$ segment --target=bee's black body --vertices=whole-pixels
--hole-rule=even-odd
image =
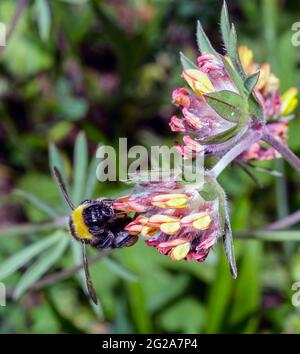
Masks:
[[[69,224],[71,233],[75,238],[89,244],[94,247],[99,249],[108,248],[119,248],[132,245],[137,241],[137,237],[128,234],[124,229],[127,224],[132,220],[127,213],[116,211],[113,207],[113,200],[107,199],[103,199],[101,200],[86,200],[79,206],[80,210],[76,215],[73,213],[70,218]],[[85,229],[87,235],[82,235],[80,227]]]

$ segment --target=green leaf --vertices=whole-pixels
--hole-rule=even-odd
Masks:
[[[13,77],[18,77],[20,80],[24,80],[29,77],[33,77],[39,73],[47,70],[53,67],[54,57],[50,53],[40,46],[36,40],[30,36],[20,35],[19,36],[19,32],[14,32],[14,35],[10,38],[10,42],[3,53],[3,60],[6,66],[7,70],[12,73]]]
[[[18,224],[14,226],[10,226],[3,228],[0,229],[0,237],[6,237],[23,235],[30,234],[46,230],[48,231],[54,229],[56,229],[61,226],[62,226],[68,221],[63,218],[59,218],[50,222],[40,223],[30,223]]]
[[[230,139],[238,133],[239,127],[237,123],[236,125],[223,132],[208,137],[200,141],[203,143],[209,145],[209,144],[222,143]]]
[[[49,148],[49,165],[51,172],[52,173],[53,173],[53,169],[55,165],[59,170],[62,176],[64,182],[68,190],[69,186],[69,184],[67,178],[63,160],[55,144],[50,143]]]
[[[74,174],[73,179],[74,177],[72,197],[74,205],[78,205],[83,199],[84,189],[86,181],[86,174],[88,162],[88,156],[87,143],[85,135],[83,132],[78,134],[75,144],[74,153]]]
[[[59,214],[58,214],[56,210],[43,201],[33,194],[17,189],[15,191],[14,189],[14,194],[28,201],[33,204],[36,208],[42,211],[46,214],[51,218],[53,219],[57,218]]]
[[[90,164],[89,168],[88,168],[86,184],[84,195],[84,199],[92,199],[95,188],[98,181],[97,179],[96,172],[97,166],[99,161],[98,160],[96,157],[94,157]]]
[[[128,294],[129,306],[131,315],[137,331],[139,333],[150,333],[152,329],[151,324],[152,326],[150,314],[147,308],[147,303],[146,301],[147,297],[142,282],[127,282],[126,287]],[[137,271],[139,268],[139,264],[137,256],[135,256],[135,251],[134,247],[127,247],[122,250],[124,255],[123,259],[128,269],[132,271]],[[140,310],[136,311],[137,307]]]
[[[251,234],[250,232],[248,237],[254,237],[261,240],[266,241],[277,242],[300,241],[300,231],[296,230],[290,230],[270,231],[261,231],[257,230],[259,231],[253,231]],[[239,239],[247,238],[247,236],[240,235]]]
[[[70,121],[75,121],[80,119],[84,117],[86,114],[88,110],[88,104],[86,100],[86,99],[78,97],[74,97],[67,95],[63,97],[58,101],[58,111],[62,118],[67,120]]]
[[[263,187],[263,185],[259,179],[256,175],[253,170],[249,164],[241,162],[236,162],[239,167],[248,175],[257,186],[258,188],[262,189]]]
[[[27,247],[21,251],[15,254],[2,263],[0,267],[0,279],[2,280],[10,275],[23,266],[28,262],[34,257],[38,255],[43,251],[48,248],[57,243],[57,242],[61,237],[61,231],[53,235],[35,243]]]
[[[192,297],[188,297],[186,298],[180,298],[169,307],[168,307],[159,315],[158,320],[159,324],[163,327],[165,331],[175,333],[179,333],[198,334],[202,329],[205,323],[207,313],[206,315],[205,307],[199,300]]]
[[[225,254],[229,267],[231,274],[234,279],[237,278],[237,270],[234,252],[231,224],[230,221],[229,209],[226,195],[224,190],[218,182],[214,182],[216,190],[218,194],[220,212],[221,212],[222,221],[224,228],[223,242]]]
[[[236,70],[243,79],[245,76],[245,74],[239,57],[237,45],[237,37],[235,28],[234,24],[232,24],[229,39],[229,43],[227,48],[227,53],[232,63]]]
[[[245,120],[246,111],[245,108],[245,101],[243,97],[231,91],[224,90],[222,91],[214,92],[204,95],[205,98],[210,107],[214,110],[224,119],[230,122],[239,123],[243,123]]]
[[[102,260],[102,261],[110,270],[122,278],[128,281],[134,282],[138,281],[138,276],[127,269],[121,264],[115,260],[107,257]]]
[[[249,108],[249,113],[258,121],[263,121],[264,119],[264,113],[263,109],[256,96],[254,92],[252,92],[252,93],[249,97],[249,102],[248,100]]]
[[[206,181],[210,188],[215,191],[215,192],[218,197],[220,217],[220,225],[224,230],[223,241],[225,253],[230,270],[231,273],[234,279],[237,277],[237,271],[234,253],[234,249],[233,245],[231,225],[230,220],[229,209],[225,192],[221,185],[214,179],[206,176]]]
[[[28,288],[44,275],[61,257],[65,251],[69,243],[70,239],[66,233],[61,233],[61,237],[57,244],[49,250],[41,255],[35,263],[27,270],[18,283],[15,289],[12,297],[16,300],[20,298]]]
[[[191,69],[199,69],[196,64],[195,64],[181,52],[180,53],[180,59],[182,66],[184,70]]]
[[[225,233],[223,237],[223,239],[224,249],[227,260],[231,274],[235,280],[237,277],[237,272],[236,263],[235,259],[233,242],[232,233],[229,216],[227,211],[226,215],[225,222]]]
[[[245,96],[245,91],[244,82],[242,78],[238,72],[236,70],[228,61],[225,57],[222,57],[222,60],[225,67],[230,77],[234,83],[239,92],[239,93],[241,96]]]
[[[230,303],[230,298],[233,282],[232,278],[226,268],[226,260],[223,254],[218,249],[218,264],[215,278],[209,290],[209,294],[207,304],[206,306],[208,315],[206,321],[206,325],[205,332],[211,334],[216,333],[220,333],[222,328],[222,324],[224,320],[226,314],[226,310]]]
[[[43,41],[47,41],[49,39],[51,24],[51,15],[50,8],[49,4],[47,0],[36,0],[35,3],[35,7],[38,25],[39,31],[41,38]]]
[[[261,242],[252,240],[252,241],[245,242],[243,255],[242,255],[241,260],[239,276],[237,280],[235,292],[235,299],[231,309],[229,322],[233,328],[241,328],[240,324],[243,322],[242,333],[256,333],[259,320],[259,315],[261,304],[261,281],[258,274],[261,274],[261,267],[263,246]]]
[[[214,55],[217,59],[219,56],[219,55],[212,46],[209,40],[204,31],[200,21],[198,21],[197,24],[197,35],[196,33],[198,47],[201,54],[206,53],[207,53]]]
[[[224,1],[221,13],[221,21],[220,19],[221,30],[223,41],[225,48],[227,48],[229,47],[230,35],[230,24],[229,19],[228,10],[227,6],[226,1]]]
[[[253,90],[258,80],[260,75],[260,71],[259,71],[255,73],[246,78],[244,82],[244,85],[246,89],[249,94],[252,93]]]

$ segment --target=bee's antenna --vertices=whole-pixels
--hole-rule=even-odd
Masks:
[[[74,210],[75,208],[74,204],[71,201],[68,193],[64,182],[60,172],[56,166],[53,167],[55,177],[58,185],[59,185],[60,188],[66,201],[71,209]]]
[[[82,243],[83,260],[84,272],[85,270],[86,283],[89,294],[93,302],[97,305],[98,303],[96,292],[93,286],[93,284],[90,276],[89,269],[88,261],[86,251],[86,245],[83,241]]]

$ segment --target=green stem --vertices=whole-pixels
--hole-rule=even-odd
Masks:
[[[261,139],[263,133],[259,130],[250,130],[244,137],[241,141],[240,141],[230,150],[222,157],[208,173],[211,177],[216,178],[220,175],[227,166],[236,158],[246,150],[253,144]]]

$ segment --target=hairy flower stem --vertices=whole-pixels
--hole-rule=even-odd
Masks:
[[[282,156],[284,158],[290,163],[292,167],[294,167],[300,174],[300,159],[290,150],[286,144],[282,142],[271,134],[269,133],[265,133],[262,138],[263,142],[264,141],[276,149]]]
[[[257,130],[251,130],[246,134],[245,135],[243,139],[241,140],[221,158],[209,172],[209,175],[212,177],[217,178],[228,165],[236,158],[246,150],[253,144],[261,139],[263,135],[261,130],[259,129],[255,129]]]

